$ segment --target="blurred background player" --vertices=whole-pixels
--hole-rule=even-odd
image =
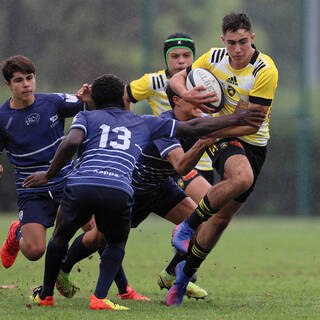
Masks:
[[[14,221],[11,225],[5,241],[1,249],[1,263],[6,268],[11,267],[15,260],[20,249],[26,258],[33,261],[39,259],[45,251],[46,245],[46,228],[53,226],[66,179],[72,169],[72,162],[67,163],[52,181],[44,185],[26,190],[22,185],[23,180],[32,172],[39,170],[46,170],[49,166],[55,152],[64,135],[64,123],[66,117],[72,117],[79,112],[83,104],[75,95],[63,94],[45,94],[35,93],[36,84],[35,65],[29,58],[18,54],[2,61],[2,71],[6,84],[10,90],[12,95],[0,108],[0,152],[5,148],[10,162],[15,168],[16,189],[18,196],[19,221]]]
[[[154,115],[157,116],[163,112],[171,109],[165,90],[169,80],[173,75],[191,65],[195,58],[195,44],[192,38],[187,33],[178,32],[168,36],[164,43],[163,52],[166,65],[166,69],[161,70],[153,73],[147,73],[140,78],[131,82],[126,86],[125,93],[125,98],[128,103],[135,103],[146,99]],[[213,185],[214,177],[211,162],[207,154],[205,153],[195,168],[184,176],[178,179],[178,183],[197,204],[205,194],[209,184]]]
[[[260,127],[248,126],[226,128],[211,135],[217,138],[230,137],[229,139],[221,139],[208,151],[214,167],[223,180],[210,188],[207,194],[200,202],[195,212],[177,228],[173,238],[173,243],[177,249],[186,252],[188,240],[200,224],[205,221],[201,226],[187,260],[177,264],[177,278],[175,284],[169,291],[167,297],[167,305],[181,305],[186,285],[192,275],[217,243],[220,237],[234,215],[246,200],[252,191],[265,159],[269,134],[269,123],[271,108],[277,86],[278,72],[273,60],[268,56],[258,51],[253,43],[255,37],[250,19],[246,13],[229,13],[223,18],[221,38],[225,46],[224,48],[213,48],[203,55],[193,64],[192,68],[202,67],[209,70],[215,74],[223,84],[226,98],[225,106],[217,116],[233,113],[240,100],[245,108],[259,108],[266,116]],[[190,68],[177,74],[171,79],[170,83],[176,92],[187,101],[197,104],[202,104],[211,98],[204,98],[196,87],[187,92],[185,81]]]
[[[217,119],[207,118],[179,122],[171,117],[162,119],[152,116],[139,116],[125,110],[123,99],[124,84],[118,78],[111,74],[98,77],[92,85],[91,94],[93,111],[80,112],[75,118],[68,135],[61,143],[48,170],[34,173],[25,179],[23,186],[27,188],[48,183],[70,160],[79,149],[79,158],[75,169],[68,179],[53,235],[49,242],[46,256],[44,281],[43,287],[35,290],[32,299],[35,304],[46,306],[54,306],[53,291],[61,263],[67,252],[68,243],[78,229],[89,221],[94,213],[98,230],[103,233],[107,243],[101,256],[99,277],[95,291],[90,298],[90,309],[126,310],[127,308],[114,304],[106,298],[110,287],[121,265],[124,254],[124,250],[130,228],[131,210],[133,203],[133,190],[131,186],[132,173],[136,160],[150,140],[154,140],[164,137],[172,138],[176,136],[199,136],[229,125],[249,122],[242,119],[249,113],[238,115],[231,115]]]

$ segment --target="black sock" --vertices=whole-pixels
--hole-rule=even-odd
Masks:
[[[82,234],[76,238],[68,250],[66,258],[63,262],[61,266],[62,271],[66,273],[70,273],[72,269],[75,264],[85,258],[97,251],[95,250],[89,249],[83,245],[83,244],[82,240],[85,233]]]
[[[121,264],[119,271],[116,275],[114,280],[118,288],[119,294],[122,294],[127,293],[127,288],[128,282],[123,268]]]
[[[45,259],[45,269],[44,274],[43,287],[40,294],[40,299],[44,300],[48,296],[53,296],[54,287],[56,282],[57,277],[60,269],[61,263],[67,252],[68,244],[65,244],[65,246],[60,246],[54,245],[50,238],[47,248]]]
[[[107,245],[104,250],[101,256],[99,277],[96,288],[94,294],[98,299],[104,299],[107,295],[110,287],[115,278],[115,277],[119,270],[121,266],[124,255],[124,249],[117,247],[113,247]]]
[[[174,276],[176,275],[175,271],[176,265],[187,258],[186,254],[181,255],[180,253],[176,252],[176,253],[168,265],[165,270],[168,274]]]
[[[185,265],[183,270],[186,276],[191,277],[197,270],[203,261],[204,261],[211,250],[208,251],[203,249],[199,246],[197,242],[196,241],[192,248],[191,252],[188,257]]]
[[[206,194],[201,200],[198,205],[196,209],[187,220],[187,221],[189,225],[192,229],[196,230],[199,225],[203,222],[208,220],[212,215],[218,211],[218,209],[214,209],[210,208],[209,200],[208,199]]]

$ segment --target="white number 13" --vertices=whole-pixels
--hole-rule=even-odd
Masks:
[[[117,127],[111,130],[111,131],[115,133],[118,133],[117,140],[118,141],[112,141],[110,142],[110,146],[116,149],[127,150],[130,146],[131,133],[127,128],[123,127]],[[104,124],[99,127],[102,131],[102,132],[99,145],[100,148],[104,148],[107,146],[108,138],[110,130],[110,126]]]

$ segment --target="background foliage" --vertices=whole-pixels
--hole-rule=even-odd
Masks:
[[[248,12],[253,21],[257,48],[273,58],[279,70],[279,84],[271,119],[271,138],[267,159],[254,193],[242,211],[247,214],[280,212],[285,215],[297,214],[297,163],[298,113],[301,106],[300,90],[301,82],[299,74],[303,52],[301,30],[302,25],[301,0],[255,0],[230,0],[218,1],[200,0],[196,1],[190,0],[171,1],[167,0],[141,0],[129,1],[93,0],[89,1],[79,0],[50,1],[32,0],[0,0],[0,59],[16,54],[23,54],[33,59],[37,67],[38,92],[75,92],[82,83],[89,82],[102,73],[113,72],[128,82],[141,76],[143,72],[160,70],[164,67],[163,50],[163,42],[170,33],[181,31],[189,33],[196,42],[196,57],[214,46],[221,46],[220,38],[222,17],[227,13],[234,10],[242,10]],[[0,161],[5,165],[5,173],[0,182],[0,211],[16,210],[13,172],[2,154]],[[317,137],[319,130],[319,92],[320,86],[318,81],[310,88],[312,95],[311,115],[309,121],[312,133],[311,142],[312,157],[311,170],[319,156],[319,143]],[[312,173],[310,197],[312,212],[317,213],[320,205],[316,198],[316,187],[319,183],[319,174],[315,169]],[[4,83],[0,88],[0,97],[2,102],[10,96]],[[135,109],[139,112],[146,112],[147,108],[142,104]]]

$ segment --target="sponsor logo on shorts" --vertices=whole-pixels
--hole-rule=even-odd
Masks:
[[[21,221],[23,218],[23,210],[20,210],[19,213],[19,220]]]

